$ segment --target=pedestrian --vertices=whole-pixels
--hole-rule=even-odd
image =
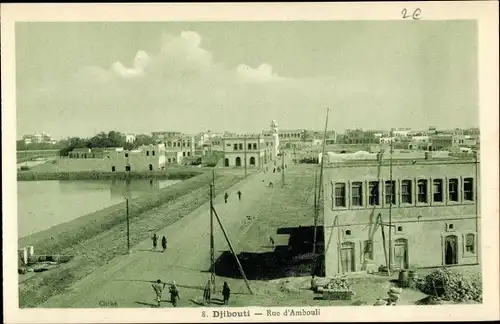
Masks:
[[[173,307],[176,307],[177,305],[177,300],[180,299],[179,294],[178,288],[177,287],[175,281],[173,281],[169,289],[171,304],[172,302]]]
[[[273,168],[273,173],[276,173],[276,168]]]
[[[237,192],[239,200],[240,202],[241,200],[242,192],[240,191]]]
[[[271,245],[274,247],[275,243],[274,239],[270,236],[270,239],[269,237]]]
[[[211,301],[211,282],[212,281],[208,280],[207,284],[204,289],[204,293],[203,298],[205,302],[210,303]]]
[[[153,250],[156,250],[157,246],[158,237],[157,237],[156,233],[155,233],[152,238],[153,246]]]
[[[273,182],[269,182],[269,187],[272,188],[273,188]]]
[[[167,240],[165,236],[163,236],[162,239],[162,245],[163,251],[164,253],[167,248]]]
[[[160,279],[158,279],[155,284],[152,284],[153,290],[155,291],[156,295],[157,306],[160,307],[160,304],[162,296],[163,291],[166,284],[167,283],[162,283]]]
[[[229,196],[230,195],[226,192],[224,196],[225,203],[227,203],[227,201]]]
[[[224,305],[228,305],[228,303],[230,296],[230,290],[229,286],[226,281],[225,281],[223,285],[222,293],[223,295]]]
[[[285,168],[287,168],[287,164],[285,164]]]

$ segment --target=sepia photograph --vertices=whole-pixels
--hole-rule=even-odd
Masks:
[[[495,108],[498,103],[498,68],[494,68],[485,82],[480,50],[485,51],[478,18],[427,19],[425,7],[417,3],[394,6],[393,18],[295,19],[249,19],[229,17],[162,19],[160,14],[144,20],[147,4],[135,19],[102,19],[120,5],[84,5],[80,8],[104,8],[99,19],[88,19],[95,11],[68,11],[57,19],[52,4],[47,19],[9,19],[9,49],[2,40],[2,93],[7,80],[10,97],[2,102],[2,152],[13,162],[3,166],[3,193],[4,244],[13,250],[6,262],[12,287],[10,305],[20,311],[84,311],[79,314],[117,309],[175,312],[183,308],[193,321],[324,321],[340,309],[367,314],[393,305],[392,312],[419,306],[419,313],[465,307],[498,304],[498,122]],[[492,67],[498,67],[498,49],[489,49],[496,61]],[[170,321],[165,317],[154,319],[142,316],[142,321]],[[123,15],[143,6],[129,4]],[[481,15],[494,7],[483,3]],[[484,99],[486,82],[490,98]],[[498,24],[498,13],[489,20]],[[123,313],[120,321],[132,320]]]

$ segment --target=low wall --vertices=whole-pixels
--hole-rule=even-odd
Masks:
[[[22,171],[18,171],[17,176],[17,181],[32,181],[55,180],[110,180],[114,179],[118,180],[135,179],[159,179],[182,180],[191,178],[200,174],[200,171],[190,170],[180,170],[177,169],[173,170],[169,170],[158,172],[153,171],[145,172],[101,172],[97,171],[75,172],[44,172]]]

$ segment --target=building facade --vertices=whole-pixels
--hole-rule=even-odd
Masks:
[[[334,166],[325,166],[324,175],[324,225],[326,275],[331,276],[340,273],[361,272],[387,265],[387,256],[392,249],[392,269],[406,269],[412,266],[419,267],[434,267],[479,264],[480,227],[479,196],[479,166],[476,160],[457,160],[447,159],[420,161],[410,160],[393,160],[392,172],[391,176],[387,159],[367,163],[348,162]]]
[[[140,147],[136,150],[126,151],[113,151],[107,152],[107,155],[103,158],[108,160],[108,167],[110,172],[119,172],[128,171],[126,172],[159,171],[165,169],[166,159],[164,144],[156,144],[154,145],[145,145]]]
[[[248,134],[246,135],[240,135],[223,138],[223,155],[224,153],[223,164],[224,167],[249,167],[253,168],[257,167],[261,167],[273,159],[273,154],[272,139],[261,134]]]

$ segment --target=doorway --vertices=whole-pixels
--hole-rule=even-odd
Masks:
[[[225,167],[229,167],[229,159],[227,158],[225,158],[224,163]]]
[[[149,164],[149,170],[152,171],[153,169],[153,165],[151,164]]]
[[[128,165],[125,167],[125,171],[129,171],[127,172],[131,171],[131,169],[130,165]]]
[[[115,166],[112,166],[112,172],[115,172],[116,170]]]
[[[235,161],[235,165],[238,167],[242,166],[241,165],[241,159],[240,157],[236,157]]]
[[[354,249],[355,247],[353,242],[346,242],[341,244],[341,259],[342,269],[343,273],[354,272],[355,270],[355,253]]]
[[[400,269],[408,269],[408,244],[406,239],[404,239],[400,238],[400,239],[395,240],[394,247],[394,260],[395,268]]]
[[[250,160],[250,165],[255,166],[255,157],[251,157]]]
[[[445,237],[444,248],[444,260],[445,265],[453,265],[458,263],[457,257],[458,247],[458,239],[456,235],[449,235]]]

